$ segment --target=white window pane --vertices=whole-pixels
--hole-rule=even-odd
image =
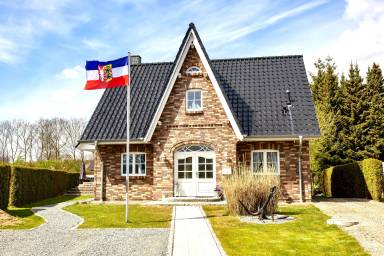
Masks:
[[[200,109],[201,107],[201,101],[200,100],[196,100],[195,103],[195,109]]]
[[[193,109],[193,103],[194,105],[193,101],[188,101],[187,109],[188,108],[189,109]]]
[[[253,162],[263,162],[263,152],[253,152]]]
[[[195,100],[201,100],[201,91],[195,91]]]
[[[194,95],[193,91],[189,91],[188,93],[187,91],[187,100],[189,101],[193,101],[194,99]]]
[[[276,173],[278,172],[278,159],[277,152],[267,152],[267,166],[268,170],[266,171]]]

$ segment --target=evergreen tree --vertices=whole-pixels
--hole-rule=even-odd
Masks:
[[[340,113],[340,90],[338,84],[338,76],[336,72],[336,66],[331,57],[323,61],[319,59],[315,64],[317,71],[315,74],[311,74],[312,81],[311,85],[311,89],[321,132],[321,137],[311,142],[311,168],[314,175],[315,186],[317,184],[316,180],[321,178],[322,171],[328,166],[340,163],[340,159],[336,153],[339,149],[337,135],[336,122]]]
[[[339,125],[342,126],[337,128],[340,130],[340,138],[341,146],[344,150],[345,157],[354,160],[359,160],[363,159],[365,154],[364,151],[365,146],[362,138],[364,131],[367,127],[364,116],[367,110],[367,105],[364,99],[365,87],[363,83],[363,79],[360,74],[360,71],[357,64],[354,65],[350,64],[349,75],[347,79],[343,79],[341,83],[341,92],[342,98],[341,113]]]
[[[363,99],[366,104],[366,110],[364,114],[365,124],[363,133],[364,153],[365,156],[379,159],[383,160],[384,154],[384,81],[382,71],[379,65],[373,63],[372,67],[369,66],[366,79],[366,86]]]

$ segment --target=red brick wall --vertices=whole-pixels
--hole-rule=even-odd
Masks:
[[[99,145],[95,163],[95,196],[96,200],[100,200],[101,188],[101,160],[104,164],[104,181],[103,198],[107,200],[125,200],[125,176],[121,176],[121,154],[126,152],[126,145]],[[130,152],[142,152],[146,153],[146,171],[147,175],[143,177],[138,176],[134,177],[130,176],[129,189],[129,194],[131,199],[140,200],[148,200],[152,199],[153,173],[153,154],[152,145],[148,144],[144,144],[136,145],[130,145]]]
[[[279,150],[280,162],[281,193],[281,198],[289,201],[293,200],[296,201],[300,199],[299,186],[298,166],[299,146],[298,141],[283,141],[279,142],[239,142],[237,146],[237,155],[239,164],[245,164],[246,166],[250,166],[251,158],[251,150],[270,149]],[[302,152],[302,168],[303,190],[303,198],[308,200],[311,199],[311,181],[309,157],[309,145],[308,141],[303,141]]]
[[[166,197],[173,196],[173,183],[174,171],[173,167],[174,157],[174,151],[180,146],[187,144],[205,144],[211,146],[214,150],[216,154],[216,175],[218,182],[221,178],[222,168],[233,165],[236,161],[236,145],[237,139],[211,82],[208,77],[201,61],[195,49],[190,49],[183,64],[180,72],[182,76],[177,79],[162,114],[160,118],[161,125],[157,126],[154,132],[152,140],[153,144],[155,161],[154,162],[154,188],[153,195],[155,199]],[[203,112],[192,114],[186,112],[185,105],[186,90],[191,89],[198,89],[203,90]],[[187,77],[185,74],[186,69],[192,66],[197,66],[203,71],[204,75],[197,77]]]

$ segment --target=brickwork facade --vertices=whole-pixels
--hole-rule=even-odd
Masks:
[[[280,150],[281,181],[284,199],[298,200],[298,188],[297,163],[298,145],[292,142],[255,142],[249,143],[239,142],[236,136],[217,94],[195,49],[191,47],[181,68],[180,74],[174,85],[153,135],[150,144],[131,145],[130,152],[146,152],[147,173],[146,177],[130,177],[130,199],[142,200],[157,199],[174,196],[174,153],[181,146],[191,144],[202,144],[210,146],[215,151],[216,167],[216,183],[220,185],[223,168],[235,166],[238,162],[250,163],[250,153],[252,149],[268,147]],[[125,150],[125,145],[99,145],[97,149],[95,171],[95,199],[100,199],[102,193],[105,200],[123,200],[125,195],[125,177],[121,176],[121,155]],[[190,89],[202,89],[203,101],[203,111],[192,113],[186,112],[186,92]],[[303,174],[305,186],[305,197],[310,199],[310,185],[308,143],[306,142],[303,148]],[[198,66],[204,74],[196,76],[187,76],[185,72],[190,66]],[[102,162],[104,167],[104,188],[101,194],[101,177]]]
[[[298,201],[300,198],[299,173],[298,169],[299,155],[299,145],[298,141],[288,141],[270,142],[264,141],[266,142],[240,142],[237,146],[237,156],[239,164],[243,164],[249,167],[251,162],[251,151],[256,150],[271,149],[279,151],[280,167],[280,177],[281,199],[289,201]],[[311,181],[309,155],[309,145],[308,141],[303,141],[302,150],[302,167],[303,199],[307,200],[311,200]]]

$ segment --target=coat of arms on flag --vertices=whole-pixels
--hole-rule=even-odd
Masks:
[[[101,66],[103,65],[98,65],[99,80],[102,82],[108,82],[112,80],[113,76],[112,70],[112,66],[113,65],[109,64],[107,65]]]
[[[124,57],[122,58],[106,62],[94,61],[86,61],[86,68],[87,82],[85,88],[87,90],[99,89],[106,88],[112,88],[122,86],[126,86],[129,84],[129,80],[128,75],[129,75],[128,68],[128,57]]]

